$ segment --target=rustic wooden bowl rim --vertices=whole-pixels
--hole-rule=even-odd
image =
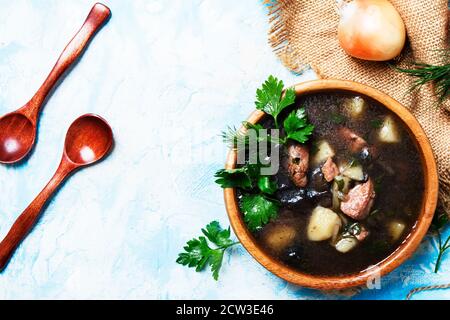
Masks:
[[[424,131],[416,119],[407,109],[394,99],[374,88],[358,83],[350,81],[326,79],[328,80],[316,80],[294,85],[297,96],[321,92],[342,91],[366,96],[378,102],[396,114],[405,124],[418,147],[421,156],[425,181],[425,187],[421,213],[411,233],[399,247],[391,255],[374,267],[369,268],[356,274],[330,277],[309,275],[295,270],[281,263],[266,253],[256,242],[253,236],[246,226],[238,205],[235,189],[224,189],[225,203],[229,218],[233,229],[242,244],[251,255],[263,266],[277,276],[293,284],[306,287],[325,290],[343,289],[363,285],[378,276],[383,276],[395,269],[408,259],[416,250],[427,232],[433,218],[437,203],[438,187],[438,176],[436,163],[430,143]],[[235,151],[231,150],[228,155],[226,169],[235,168],[237,156]],[[254,111],[248,120],[252,124],[259,122],[265,114],[260,111]]]

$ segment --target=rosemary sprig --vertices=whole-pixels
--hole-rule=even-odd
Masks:
[[[396,70],[418,79],[413,84],[410,90],[411,92],[416,90],[429,83],[434,83],[436,94],[438,98],[438,104],[440,105],[450,96],[450,48],[445,50],[438,50],[441,56],[441,65],[434,65],[417,62],[413,62],[409,68],[403,68],[395,67]]]

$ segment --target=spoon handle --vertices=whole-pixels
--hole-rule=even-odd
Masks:
[[[75,166],[69,163],[63,161],[50,181],[41,192],[17,219],[6,236],[0,244],[0,271],[4,269],[9,261],[15,250],[26,237],[36,223],[44,206],[68,175],[75,169]]]
[[[35,120],[41,106],[46,97],[55,85],[59,79],[72,64],[79,58],[90,41],[94,37],[96,33],[110,17],[111,13],[110,9],[104,5],[99,3],[96,3],[91,10],[86,20],[81,28],[78,32],[65,48],[52,70],[43,84],[31,100],[28,107],[29,107],[28,114]]]

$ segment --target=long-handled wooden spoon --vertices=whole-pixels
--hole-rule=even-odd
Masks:
[[[91,39],[111,15],[111,10],[102,4],[98,3],[93,7],[81,29],[79,31],[67,46],[62,53],[56,64],[43,84],[30,101],[21,108],[0,118],[0,163],[9,164],[15,163],[23,159],[31,151],[36,139],[36,130],[39,112],[47,96],[57,82],[69,67],[79,58]]]
[[[59,167],[51,180],[41,192],[22,214],[18,218],[4,239],[0,244],[0,270],[4,269],[15,250],[25,238],[36,223],[45,204],[67,177],[76,170],[98,162],[106,156],[110,150],[113,144],[113,137],[112,130],[106,121],[97,115],[87,114],[75,120],[68,130],[66,137],[63,155]]]

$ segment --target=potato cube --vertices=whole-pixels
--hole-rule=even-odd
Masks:
[[[391,221],[389,224],[388,229],[393,241],[397,241],[402,235],[406,227],[404,223],[399,221]]]
[[[290,246],[294,240],[297,234],[296,230],[293,226],[282,224],[277,224],[270,226],[264,231],[263,236],[263,241],[268,248],[276,252],[280,252]]]
[[[317,165],[325,162],[330,158],[334,157],[335,153],[334,151],[328,142],[324,140],[321,141],[316,144],[316,150],[312,158],[312,164]]]
[[[352,98],[348,98],[344,100],[343,105],[344,110],[347,114],[353,118],[356,118],[361,117],[366,109],[367,105],[365,101],[362,97],[354,97]]]
[[[364,179],[364,174],[363,169],[361,165],[350,165],[352,166],[343,167],[341,173],[342,171],[342,175],[356,181],[363,181]]]
[[[332,238],[335,233],[341,228],[342,223],[338,215],[333,211],[324,207],[318,206],[313,211],[308,225],[307,232],[308,239],[311,241],[323,241]]]
[[[386,143],[396,143],[400,142],[400,134],[399,134],[397,126],[394,119],[390,116],[387,116],[384,121],[379,131],[378,136],[380,141]]]

